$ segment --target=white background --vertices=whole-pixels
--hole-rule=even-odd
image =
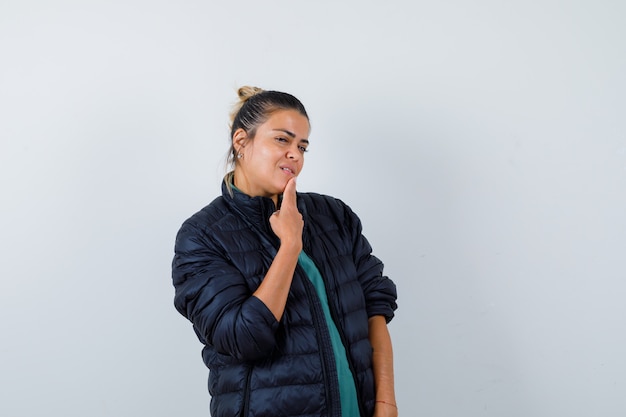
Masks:
[[[397,398],[401,416],[533,416],[624,416],[626,412],[626,133],[626,3],[618,0],[580,1],[243,1],[50,1],[2,0],[0,7],[0,183],[1,187],[0,416],[59,416],[208,416],[207,374],[192,327],[173,307],[170,265],[175,234],[183,220],[217,196],[228,145],[227,116],[238,86],[246,84],[292,92],[306,104],[313,127],[310,150],[298,189],[330,194],[345,200],[362,218],[365,233],[399,289],[399,311],[390,326],[395,346]]]

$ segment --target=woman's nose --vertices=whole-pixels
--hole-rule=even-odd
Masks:
[[[298,148],[290,147],[288,151],[287,150],[287,155],[288,159],[294,160],[298,160],[300,156],[300,154]]]

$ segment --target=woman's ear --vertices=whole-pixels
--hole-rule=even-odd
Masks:
[[[245,147],[246,144],[248,140],[248,135],[246,131],[242,128],[239,128],[234,132],[232,140],[233,145],[234,149],[236,149],[239,153],[241,150],[241,148]]]

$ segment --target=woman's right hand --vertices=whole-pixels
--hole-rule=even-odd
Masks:
[[[302,248],[302,234],[304,223],[301,213],[298,210],[296,203],[296,178],[294,177],[287,182],[283,195],[282,203],[280,209],[273,213],[269,220],[272,229],[281,242],[281,246],[285,245],[291,247],[299,252]]]
[[[276,320],[280,321],[285,309],[287,299],[299,255],[302,250],[302,234],[304,223],[301,213],[297,210],[296,199],[296,183],[294,177],[287,184],[284,191],[282,204],[280,209],[273,213],[269,220],[272,230],[280,240],[280,247],[262,282],[253,295],[263,302],[274,315]]]

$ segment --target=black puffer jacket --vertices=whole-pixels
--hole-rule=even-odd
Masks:
[[[173,281],[175,289],[175,308],[192,322],[197,335],[204,345],[203,358],[210,371],[211,415],[215,417],[250,416],[341,416],[337,375],[328,331],[316,292],[301,268],[297,266],[283,317],[279,323],[259,299],[251,296],[261,282],[277,251],[280,242],[271,230],[268,219],[276,208],[270,198],[250,197],[235,190],[232,198],[223,184],[223,195],[186,221],[177,235],[173,265]],[[390,321],[396,307],[396,288],[391,280],[382,275],[383,264],[371,254],[371,247],[361,233],[360,221],[350,208],[337,199],[312,193],[298,193],[297,204],[304,219],[303,242],[304,250],[316,264],[324,279],[331,311],[344,343],[357,388],[362,416],[372,416],[375,401],[371,345],[368,338],[368,318],[380,314]]]

